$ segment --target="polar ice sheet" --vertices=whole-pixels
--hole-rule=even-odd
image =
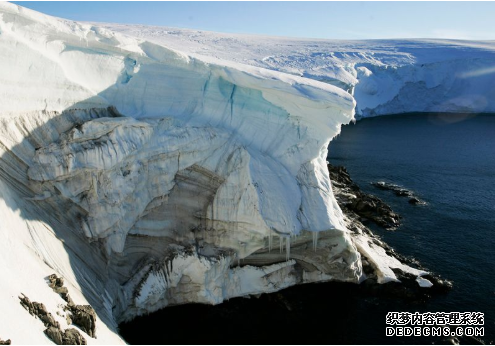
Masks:
[[[495,112],[495,43],[491,41],[469,41],[432,39],[412,40],[370,40],[354,41],[275,37],[220,33],[196,30],[136,25],[104,24],[107,28],[179,49],[195,56],[205,56],[211,59],[221,59],[284,72],[333,84],[354,94],[357,102],[356,112],[360,117],[411,112]]]

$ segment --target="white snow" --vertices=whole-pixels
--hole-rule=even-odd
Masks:
[[[377,40],[353,41],[291,38],[219,33],[197,30],[137,25],[111,24],[100,24],[110,29],[181,50],[193,56],[206,56],[284,72],[330,83],[352,92],[357,102],[356,112],[359,117],[410,112],[495,112],[495,68],[495,42],[429,39],[417,40]]]
[[[378,283],[385,283],[393,281],[400,282],[400,281],[395,274],[392,269],[399,269],[404,272],[417,276],[417,280],[416,280],[421,287],[427,287],[423,285],[429,281],[420,277],[429,273],[425,271],[416,269],[402,263],[397,259],[387,254],[384,248],[373,242],[365,235],[361,234],[353,237],[354,242],[360,253],[367,258],[370,263],[375,267],[378,278]]]
[[[419,286],[421,287],[428,288],[433,286],[433,284],[428,280],[421,277],[417,277],[416,280]]]

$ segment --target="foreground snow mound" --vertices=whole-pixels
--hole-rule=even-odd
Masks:
[[[97,326],[100,342],[121,342],[114,334],[116,322],[169,305],[191,302],[217,303],[234,296],[275,291],[298,283],[331,280],[358,282],[361,275],[360,256],[351,240],[331,188],[326,161],[328,143],[353,116],[355,103],[351,95],[329,84],[240,64],[196,59],[155,44],[123,36],[97,27],[53,18],[6,3],[0,3],[0,188],[2,221],[0,225],[1,276],[11,280],[8,286],[1,285],[0,308],[13,313],[0,327],[1,336],[17,343],[47,342],[18,333],[12,337],[8,332],[36,322],[19,306],[16,296],[23,290],[34,301],[46,301],[55,309],[59,300],[46,285],[44,278],[54,270],[66,278],[71,296],[92,304],[105,326]],[[21,271],[15,250],[24,256]],[[279,251],[272,251],[272,244],[278,241]]]
[[[495,112],[495,43],[491,41],[427,40],[380,40],[356,41],[302,39],[219,33],[194,30],[136,25],[104,24],[107,28],[182,50],[196,56],[207,56],[294,74],[329,83],[352,92],[357,102],[356,114],[361,117],[412,112]]]

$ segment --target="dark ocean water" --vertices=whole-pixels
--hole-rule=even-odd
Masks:
[[[372,227],[386,242],[404,255],[416,258],[425,267],[454,282],[454,289],[446,294],[415,302],[391,297],[371,296],[356,285],[333,283],[306,285],[290,288],[276,294],[264,295],[257,299],[237,298],[215,307],[195,304],[168,308],[120,326],[122,334],[129,343],[179,344],[266,344],[391,344],[421,344],[442,343],[442,338],[424,337],[401,337],[391,338],[385,336],[385,317],[388,311],[452,312],[477,311],[485,313],[485,343],[495,340],[495,175],[495,115],[464,116],[448,114],[412,114],[360,120],[357,124],[344,126],[341,135],[330,144],[329,160],[332,164],[346,166],[352,178],[363,190],[381,198],[403,217],[401,226],[395,233]],[[411,190],[427,203],[426,207],[407,204],[407,199],[395,196],[392,192],[378,190],[369,183],[381,180],[395,183]]]
[[[345,165],[351,176],[362,189],[381,198],[403,217],[402,225],[397,232],[379,232],[382,238],[402,254],[416,258],[427,268],[454,281],[454,289],[446,296],[433,298],[426,308],[430,311],[477,311],[485,313],[485,339],[495,340],[495,133],[495,115],[466,116],[449,114],[410,114],[366,119],[345,127],[337,140],[331,142],[329,150],[329,161],[336,165]],[[420,207],[409,205],[406,199],[396,196],[389,191],[382,191],[370,186],[370,182],[383,180],[401,185],[412,190],[429,204]]]

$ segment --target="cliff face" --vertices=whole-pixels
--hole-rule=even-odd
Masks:
[[[262,69],[229,63],[212,63],[194,59],[161,46],[115,34],[107,30],[49,17],[6,3],[0,5],[0,97],[0,150],[2,217],[0,228],[2,239],[2,275],[14,281],[2,289],[2,311],[13,311],[14,317],[2,324],[1,334],[17,342],[45,342],[44,338],[22,336],[20,325],[32,323],[15,298],[22,292],[35,301],[41,301],[54,310],[61,299],[48,290],[44,278],[54,271],[63,276],[73,299],[93,305],[101,321],[98,342],[120,342],[115,333],[116,322],[169,305],[191,302],[218,303],[231,297],[275,291],[298,283],[328,280],[359,282],[362,261],[345,227],[343,215],[333,195],[326,165],[327,144],[354,115],[354,100],[350,94],[327,84]],[[20,255],[23,265],[15,264]]]

